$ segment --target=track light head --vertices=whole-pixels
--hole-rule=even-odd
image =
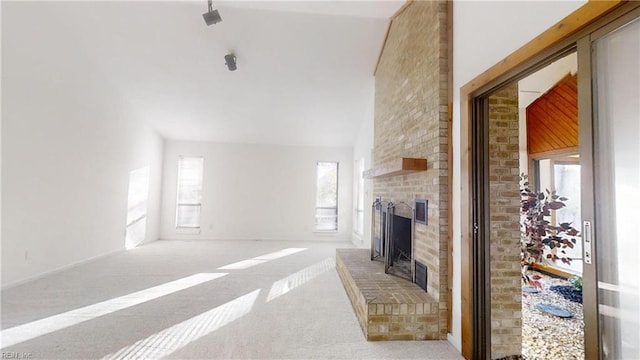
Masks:
[[[236,58],[234,54],[232,53],[230,54],[228,54],[224,57],[226,62],[225,64],[228,68],[231,71],[235,71],[237,68],[236,62]]]
[[[213,8],[212,4],[212,0],[208,0],[208,12],[204,13],[203,16],[205,22],[207,26],[209,26],[217,23],[221,21],[222,21],[221,17],[217,9],[215,11]]]
[[[213,11],[202,14],[205,22],[208,26],[218,23],[222,20],[217,9]]]

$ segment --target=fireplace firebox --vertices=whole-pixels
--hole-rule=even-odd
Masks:
[[[391,274],[399,276],[416,283],[415,275],[416,273],[415,263],[413,238],[414,230],[414,224],[413,219],[414,209],[406,203],[402,203],[384,202],[378,199],[372,204],[372,229],[371,260],[383,261],[385,265],[385,272]],[[411,214],[411,218],[396,213],[397,209],[400,214]]]

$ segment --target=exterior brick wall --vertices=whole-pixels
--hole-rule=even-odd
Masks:
[[[447,163],[447,74],[448,70],[447,49],[447,6],[445,1],[421,1],[412,3],[393,21],[376,74],[376,86],[373,168],[402,157],[427,158],[428,170],[412,174],[374,180],[374,196],[381,196],[383,201],[403,202],[413,207],[415,199],[428,199],[428,225],[415,224],[415,255],[417,260],[428,266],[428,293],[438,300],[438,330],[440,339],[446,339],[447,329],[447,233],[449,225],[447,219],[448,208],[447,197],[448,182]],[[396,214],[407,217],[412,217],[408,209],[398,205]]]
[[[492,357],[497,358],[521,354],[522,334],[520,252],[520,214],[519,175],[518,86],[516,82],[510,86],[495,93],[489,97],[489,160],[490,214],[491,225],[490,230],[491,316],[492,342],[491,347]]]

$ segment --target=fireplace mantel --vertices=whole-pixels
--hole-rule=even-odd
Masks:
[[[427,160],[419,158],[405,158],[403,157],[368,170],[363,173],[363,178],[368,179],[376,179],[409,174],[417,172],[426,171],[427,169]]]

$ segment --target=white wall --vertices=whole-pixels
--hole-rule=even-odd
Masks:
[[[3,127],[1,137],[3,174],[2,181],[2,287],[8,286],[93,258],[124,249],[129,171],[150,165],[150,184],[147,241],[158,239],[162,139],[137,119],[135,110],[89,61],[85,50],[74,38],[75,29],[38,10],[39,4],[12,3],[2,2],[2,117]]]
[[[333,148],[191,142],[165,141],[161,239],[250,239],[283,240],[350,240],[352,231],[352,180],[353,168],[351,148]],[[201,219],[200,234],[182,234],[177,232],[175,226],[178,156],[204,156],[204,168]],[[338,207],[339,215],[337,233],[314,233],[314,225],[316,182],[316,166],[318,161],[339,161]]]
[[[453,252],[454,264],[453,295],[453,322],[450,340],[459,350],[461,347],[461,327],[460,266],[461,236],[460,189],[460,88],[475,77],[547,29],[582,5],[585,1],[515,1],[511,2],[497,1],[455,1],[454,6],[453,31],[454,35],[453,74],[454,78],[453,131],[454,162],[453,197]]]
[[[361,125],[354,143],[353,156],[353,161],[364,159],[364,167],[365,171],[371,168],[373,162],[372,157],[374,142],[374,86],[372,82],[371,95],[370,101],[366,110],[364,119]],[[371,233],[371,206],[373,202],[373,180],[364,179],[364,233],[361,237],[353,233],[352,240],[355,246],[366,248],[370,247]]]

